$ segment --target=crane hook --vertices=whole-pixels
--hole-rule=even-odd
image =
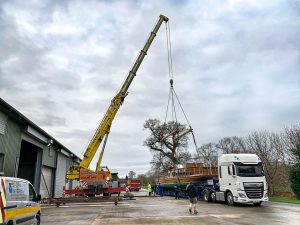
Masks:
[[[173,89],[173,79],[170,79],[170,84]]]

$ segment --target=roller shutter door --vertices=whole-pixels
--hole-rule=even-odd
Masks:
[[[64,155],[59,153],[58,155],[57,162],[57,167],[55,181],[55,197],[61,197],[63,193],[63,187],[66,186],[66,176],[67,160],[68,158]]]
[[[44,198],[51,197],[52,193],[52,183],[53,169],[49,167],[45,166],[42,167],[42,172],[40,181],[40,193],[43,199]]]

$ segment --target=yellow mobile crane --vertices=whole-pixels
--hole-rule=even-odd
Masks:
[[[146,54],[160,27],[163,22],[168,22],[168,18],[164,15],[160,15],[159,19],[149,37],[144,47],[141,51],[139,55],[120,90],[112,100],[110,105],[107,110],[103,118],[91,140],[84,154],[83,160],[81,162],[79,166],[74,166],[70,168],[67,172],[67,179],[71,180],[90,181],[97,181],[106,180],[110,175],[109,170],[101,171],[100,166],[103,157],[104,149],[111,126],[114,118],[128,93],[128,89],[136,74]],[[91,162],[97,151],[97,150],[103,139],[104,139],[103,147],[98,160],[96,171],[88,169]]]

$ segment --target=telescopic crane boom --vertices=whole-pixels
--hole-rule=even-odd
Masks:
[[[96,153],[99,146],[104,138],[106,138],[109,133],[113,120],[115,117],[126,96],[128,95],[128,90],[146,54],[160,27],[163,22],[168,22],[168,18],[164,15],[160,15],[159,19],[139,55],[128,75],[120,90],[112,100],[111,103],[91,140],[85,152],[82,160],[79,166],[75,166],[71,167],[69,171],[67,171],[67,178],[71,180],[80,179],[81,172],[85,174],[89,166]],[[97,170],[99,170],[103,154],[104,148],[103,148],[100,154],[99,159],[97,165]]]

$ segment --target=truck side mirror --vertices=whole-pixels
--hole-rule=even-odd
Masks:
[[[41,195],[39,193],[36,198],[37,203],[38,202],[41,201]]]

